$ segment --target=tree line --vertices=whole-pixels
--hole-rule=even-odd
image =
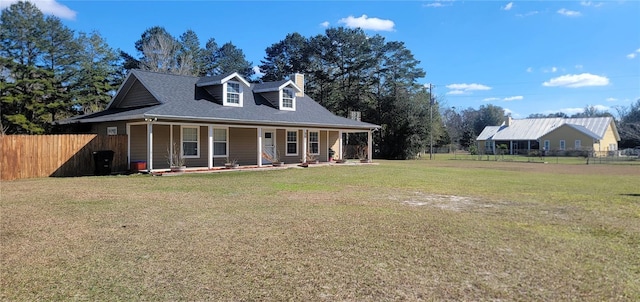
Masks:
[[[483,105],[476,109],[444,108],[428,88],[416,82],[427,74],[412,53],[401,41],[388,41],[380,35],[368,36],[361,29],[329,28],[323,34],[307,37],[293,32],[265,49],[265,56],[258,65],[261,76],[256,77],[252,62],[247,61],[242,50],[229,42],[219,46],[214,38],[207,39],[203,47],[197,34],[190,29],[175,38],[161,26],[154,26],[144,31],[135,43],[136,54],[130,54],[110,47],[98,32],[77,33],[63,25],[57,17],[45,16],[30,2],[18,2],[3,10],[0,19],[0,95],[2,133],[11,134],[36,134],[53,132],[52,121],[104,109],[129,71],[136,68],[146,70],[184,75],[201,76],[217,75],[235,71],[254,82],[281,80],[296,72],[305,74],[305,93],[337,115],[357,118],[383,126],[374,136],[375,152],[379,157],[404,159],[413,157],[428,147],[432,138],[435,146],[451,145],[465,149],[475,143],[475,139],[485,126],[502,124],[505,114],[504,108],[493,105]],[[625,110],[619,126],[620,133],[634,132],[637,122],[639,103]],[[585,116],[606,114],[587,106]],[[531,118],[548,116],[532,114]],[[567,117],[559,113],[553,116]]]

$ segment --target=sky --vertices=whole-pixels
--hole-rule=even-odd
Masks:
[[[627,107],[640,98],[640,1],[467,1],[447,0],[435,1],[224,1],[139,1],[39,0],[34,2],[45,14],[58,16],[66,26],[77,32],[99,32],[112,48],[122,50],[138,57],[134,44],[145,30],[153,26],[163,26],[176,38],[188,29],[194,30],[203,44],[211,37],[220,45],[230,41],[244,51],[247,60],[257,66],[264,57],[266,48],[282,40],[290,33],[297,32],[306,37],[323,34],[328,27],[360,27],[369,35],[379,34],[389,41],[403,41],[426,72],[426,76],[418,80],[419,84],[431,84],[441,108],[467,109],[490,104],[502,107],[515,118],[525,118],[531,114],[563,112],[570,115],[583,111],[588,105],[617,114],[616,108]],[[0,8],[4,8],[18,0],[1,0]]]

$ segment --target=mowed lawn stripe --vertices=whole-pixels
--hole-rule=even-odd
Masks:
[[[320,167],[271,171],[211,174],[187,174],[176,177],[154,177],[146,175],[72,178],[50,178],[3,182],[1,207],[1,300],[402,300],[637,300],[640,296],[640,196],[637,181],[640,171],[636,166],[551,165],[528,163],[448,160],[420,161],[379,161],[378,165]]]

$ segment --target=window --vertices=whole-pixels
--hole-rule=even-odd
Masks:
[[[295,98],[295,94],[293,90],[288,88],[284,88],[282,91],[282,102],[281,109],[286,109],[295,110],[294,103]]]
[[[287,144],[286,155],[288,156],[297,155],[297,149],[298,151],[297,142],[298,131],[287,131],[287,136],[286,134],[287,140]]]
[[[575,140],[575,142],[574,149],[577,150],[581,150],[581,140]]]
[[[310,130],[309,135],[309,153],[313,155],[318,155],[319,153],[319,132],[311,132]]]
[[[559,149],[561,150],[565,150],[565,140],[560,140],[559,143]]]
[[[550,149],[550,142],[549,140],[545,140],[544,143],[544,149],[545,151],[549,151]]]
[[[234,82],[230,81],[230,82],[225,83],[226,87],[226,95],[224,105],[237,106],[242,106],[242,87],[239,82]]]
[[[107,127],[107,135],[117,135],[117,127]]]
[[[214,128],[213,131],[213,156],[216,157],[226,157],[227,155],[227,148],[228,144],[227,137],[228,139],[227,133],[227,129],[222,128],[218,129]]]
[[[183,126],[181,134],[182,145],[182,156],[186,158],[199,158],[199,127],[191,127]]]

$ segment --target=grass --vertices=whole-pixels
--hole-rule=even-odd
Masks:
[[[256,172],[184,175],[177,177],[125,176],[35,179],[1,183],[0,221],[1,263],[0,299],[10,301],[57,300],[292,300],[574,300],[640,300],[640,194],[638,166],[581,165],[455,160],[438,159],[433,161],[381,161],[379,165],[322,167]]]

